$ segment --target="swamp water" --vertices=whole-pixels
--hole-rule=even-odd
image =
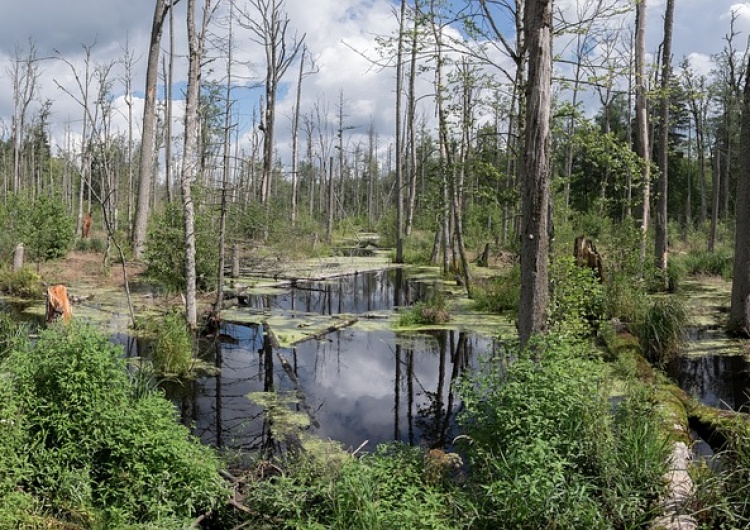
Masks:
[[[408,278],[400,268],[360,273],[320,282],[299,281],[240,298],[241,306],[228,313],[234,321],[222,325],[221,333],[226,340],[216,341],[203,359],[220,369],[218,375],[202,377],[192,382],[165,384],[169,397],[178,405],[182,419],[206,443],[230,450],[251,451],[268,447],[274,443],[263,407],[247,397],[250,393],[274,391],[291,399],[290,407],[308,415],[311,422],[308,432],[321,438],[335,440],[347,448],[373,450],[377,444],[394,440],[437,447],[451,442],[455,434],[454,420],[460,405],[451,383],[481,355],[493,353],[494,339],[453,322],[431,331],[396,333],[391,324],[397,317],[395,307],[427,299],[437,288],[435,280]],[[352,322],[356,317],[358,322],[313,338],[315,329],[330,323]],[[266,327],[282,340],[275,347]]]
[[[731,284],[719,278],[701,278],[684,281],[685,301],[689,319],[689,326],[686,331],[687,339],[683,352],[665,367],[668,375],[683,389],[704,404],[722,409],[740,410],[750,405],[750,360],[743,347],[742,341],[729,338],[724,331],[724,317],[730,302]]]

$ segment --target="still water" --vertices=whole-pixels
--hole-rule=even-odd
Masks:
[[[346,328],[290,348],[273,349],[262,325],[223,325],[222,334],[233,338],[231,342],[217,342],[209,349],[205,360],[220,369],[220,374],[188,383],[166,385],[170,397],[178,404],[182,418],[205,443],[228,449],[254,450],[267,447],[271,439],[262,408],[251,401],[246,395],[257,391],[298,392],[304,397],[304,409],[312,419],[311,432],[325,439],[335,440],[347,447],[371,450],[379,443],[395,440],[438,447],[450,442],[455,435],[455,415],[460,406],[451,384],[481,354],[493,352],[493,339],[458,330],[445,330],[407,335],[394,333],[384,320],[374,331]],[[324,282],[297,282],[268,294],[245,297],[239,301],[250,314],[285,316],[302,321],[306,315],[321,315],[387,313],[397,307],[426,299],[436,288],[432,282],[406,278],[400,268],[347,276]]]

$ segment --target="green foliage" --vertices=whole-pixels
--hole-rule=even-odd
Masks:
[[[217,473],[219,463],[211,450],[201,445],[177,420],[173,406],[161,396],[152,393],[137,399],[131,391],[121,350],[89,327],[72,324],[43,330],[34,346],[16,348],[4,363],[2,371],[12,376],[0,379],[13,399],[1,401],[10,417],[16,411],[20,439],[9,439],[9,446],[20,445],[24,461],[12,466],[24,491],[35,498],[52,514],[88,527],[113,528],[136,524],[149,524],[161,528],[183,528],[187,519],[214,507],[224,491]],[[3,513],[0,520],[13,514]],[[6,434],[0,427],[0,438]]]
[[[183,376],[189,373],[191,368],[193,359],[191,334],[181,313],[174,311],[161,316],[149,318],[142,327],[148,335],[153,338],[151,357],[154,372],[159,375],[170,375]]]
[[[537,340],[524,352],[510,345],[505,357],[483,360],[481,368],[464,379],[458,387],[466,409],[459,419],[471,441],[466,447],[472,473],[468,485],[477,515],[472,528],[628,528],[642,526],[650,517],[650,510],[659,492],[666,454],[664,442],[655,429],[655,411],[621,407],[614,419],[611,415],[602,363],[587,358],[585,345],[565,341],[553,335]],[[627,509],[619,509],[627,502]]]
[[[184,246],[184,226],[183,215],[180,204],[170,202],[162,213],[152,216],[150,221],[145,256],[148,265],[146,272],[147,276],[160,284],[169,291],[174,292],[184,291],[186,286]],[[216,230],[211,227],[211,218],[200,208],[196,208],[195,224],[196,244],[196,281],[198,290],[205,290],[213,288],[216,279],[218,259],[218,243]]]
[[[572,256],[563,256],[554,260],[550,268],[550,279],[552,286],[552,294],[549,307],[549,324],[551,329],[559,333],[570,334],[574,336],[587,336],[598,329],[599,322],[607,317],[603,286],[590,268],[577,266]]]
[[[23,347],[27,344],[29,333],[27,324],[17,323],[10,314],[4,311],[0,311],[0,359],[5,358],[7,354],[15,349]]]
[[[437,325],[447,323],[450,319],[450,314],[446,308],[446,304],[444,295],[438,292],[431,297],[426,301],[416,303],[400,314],[398,326],[403,327],[427,325]]]
[[[687,322],[687,315],[684,305],[680,300],[673,297],[656,299],[646,310],[641,321],[636,322],[634,331],[639,340],[643,354],[648,360],[654,363],[663,364],[676,355],[684,340],[684,328]]]
[[[66,214],[64,202],[60,197],[44,195],[39,197],[35,201],[19,200],[12,205],[15,214],[20,220],[20,241],[24,243],[26,253],[29,259],[38,262],[64,257],[70,249],[75,238],[73,218]]]
[[[485,311],[495,313],[500,313],[508,311],[516,312],[520,301],[520,289],[521,273],[520,266],[516,265],[510,269],[489,280],[485,280],[477,278],[474,285],[474,308],[480,311]]]
[[[8,268],[0,268],[0,291],[7,294],[25,298],[36,298],[42,296],[42,289],[41,276],[30,267],[25,266],[15,272]]]
[[[702,250],[688,253],[680,259],[686,273],[692,275],[711,275],[720,276],[726,279],[731,279],[733,273],[734,257],[731,249],[720,249],[713,252]]]
[[[252,521],[252,527],[261,529],[304,528],[349,530],[354,529],[446,529],[460,526],[452,517],[451,498],[448,493],[425,479],[425,457],[420,449],[397,444],[379,446],[374,454],[363,455],[360,459],[349,459],[333,467],[324,462],[312,460],[302,454],[283,465],[288,471],[272,480],[250,484],[245,494],[245,504],[253,507],[256,513]]]

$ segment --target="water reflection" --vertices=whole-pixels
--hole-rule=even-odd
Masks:
[[[213,360],[221,370],[221,375],[201,379],[189,384],[168,386],[168,394],[179,406],[183,421],[194,426],[194,432],[206,443],[232,449],[259,450],[271,443],[262,408],[245,397],[251,392],[300,390],[306,398],[304,407],[317,422],[310,430],[318,436],[336,440],[353,449],[368,441],[365,449],[373,449],[376,444],[396,439],[407,443],[442,446],[454,436],[454,418],[459,405],[451,384],[479,353],[489,352],[494,348],[491,340],[463,332],[445,331],[402,338],[390,331],[368,332],[348,329],[332,333],[326,340],[305,342],[295,349],[273,351],[261,327],[228,325],[224,331],[238,338],[238,343],[217,345]],[[287,370],[282,366],[281,359],[288,360]]]
[[[681,356],[672,361],[667,368],[668,373],[679,385],[683,389],[703,403],[710,406],[727,409],[738,410],[749,403],[748,393],[750,389],[750,368],[746,359],[740,355],[706,355],[704,356]]]
[[[240,298],[240,303],[252,310],[282,312],[297,311],[324,315],[349,314],[361,314],[374,311],[391,310],[394,306],[409,305],[426,298],[428,293],[434,290],[434,282],[426,282],[405,278],[403,269],[398,268],[384,270],[363,272],[341,277],[330,281],[293,281],[289,288],[279,289],[279,294],[247,295]]]

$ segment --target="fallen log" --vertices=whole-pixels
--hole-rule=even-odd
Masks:
[[[289,346],[293,346],[307,341],[312,340],[318,339],[328,334],[345,328],[353,325],[357,323],[359,319],[357,317],[329,326],[321,331],[304,337],[296,340],[290,343]]]
[[[306,413],[310,421],[310,425],[316,428],[320,427],[318,420],[317,420],[311,407],[307,404],[306,397],[303,391],[301,390],[298,379],[294,370],[289,362],[281,352],[277,351],[276,353],[285,372],[295,387],[295,392],[299,405]]]

